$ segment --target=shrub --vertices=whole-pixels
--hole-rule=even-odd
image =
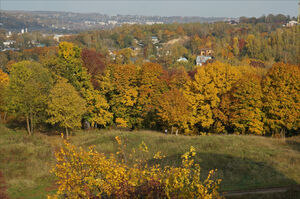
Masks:
[[[48,199],[63,198],[157,198],[203,198],[207,199],[218,198],[222,198],[217,191],[221,179],[213,180],[215,170],[211,170],[207,178],[202,183],[200,179],[200,166],[194,162],[193,157],[196,155],[195,150],[192,146],[189,151],[182,156],[182,165],[179,167],[168,166],[163,168],[158,164],[149,167],[144,161],[136,160],[133,166],[129,166],[125,163],[124,159],[120,160],[117,156],[124,157],[124,151],[118,152],[117,154],[112,154],[107,157],[102,153],[95,151],[94,147],[90,147],[87,152],[81,148],[78,149],[66,141],[64,147],[56,153],[57,164],[53,170],[58,179],[59,188],[55,195],[48,196]],[[159,152],[153,157],[158,159],[163,157]],[[117,144],[122,145],[121,140],[116,136]],[[124,146],[118,148],[124,150]]]

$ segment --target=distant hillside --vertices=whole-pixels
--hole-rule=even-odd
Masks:
[[[150,16],[128,15],[122,15],[110,16],[97,13],[81,13],[65,12],[43,11],[1,11],[1,27],[8,30],[13,31],[19,31],[24,28],[28,28],[30,30],[40,30],[58,32],[75,32],[80,30],[101,29],[105,29],[126,24],[146,24],[150,25],[155,24],[182,23],[190,23],[195,22],[206,23],[210,23],[218,21],[224,21],[226,18],[216,17],[188,17],[174,16],[170,17]]]

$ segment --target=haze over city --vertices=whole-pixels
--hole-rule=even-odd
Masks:
[[[182,16],[221,17],[234,17],[245,16],[250,17],[254,16],[257,17],[269,14],[277,14],[279,13],[292,16],[297,16],[297,0],[265,0],[261,1],[255,0],[230,0],[232,1],[224,0],[214,0],[210,1],[204,0],[189,0],[185,1],[171,0],[144,0],[140,1],[132,0],[114,0],[110,1],[102,0],[92,0],[85,1],[79,0],[75,1],[65,0],[60,1],[54,0],[31,0],[27,1],[23,0],[0,0],[1,10],[15,10],[38,11],[59,11],[82,12],[88,13],[93,12],[104,14],[113,15],[119,14],[123,15],[170,16]]]

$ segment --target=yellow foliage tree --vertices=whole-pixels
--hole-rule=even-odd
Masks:
[[[154,63],[144,63],[138,73],[138,93],[139,93],[137,101],[137,106],[140,111],[141,109],[141,114],[142,120],[144,127],[151,127],[155,125],[155,120],[156,120],[155,116],[156,108],[157,107],[159,103],[159,99],[163,92],[165,88],[165,86],[164,82],[161,78],[162,74],[163,74],[163,70],[161,65]]]
[[[100,91],[93,89],[86,89],[82,88],[81,92],[87,104],[87,109],[85,115],[87,115],[87,120],[93,125],[91,126],[100,125],[104,127],[105,127],[110,123],[111,123],[113,115],[109,110],[110,107],[107,101],[103,95],[101,95]]]
[[[219,62],[214,62],[216,63],[209,64],[203,67],[198,68],[193,80],[187,82],[184,94],[188,100],[193,110],[193,120],[196,125],[200,127],[199,131],[209,131],[218,133],[225,132],[225,128],[223,118],[224,114],[220,108],[220,104],[222,96],[229,92],[234,84],[240,77],[240,72],[234,67],[228,64],[223,63]]]
[[[138,71],[136,66],[132,64],[126,65],[113,65],[106,68],[105,74],[103,78],[103,82],[101,83],[103,92],[108,97],[110,106],[112,111],[114,115],[114,119],[116,122],[116,118],[120,118],[118,120],[122,119],[122,128],[126,124],[127,127],[131,128],[142,121],[141,116],[141,108],[138,108],[137,104],[138,98],[138,83],[137,85],[138,77]]]
[[[9,86],[6,93],[7,97],[7,107],[11,113],[22,116],[26,119],[27,131],[30,136],[33,133],[35,124],[43,118],[45,111],[48,98],[49,91],[53,84],[53,80],[51,75],[49,71],[36,62],[26,61],[21,61],[13,64],[10,70],[10,81]]]
[[[169,166],[162,168],[157,164],[153,166],[149,166],[142,161],[136,160],[137,163],[132,166],[128,166],[121,159],[121,161],[113,154],[107,157],[105,154],[99,153],[91,146],[89,151],[85,151],[81,148],[78,149],[66,142],[63,148],[55,154],[57,162],[53,171],[58,178],[57,182],[59,186],[56,194],[48,196],[48,199],[69,198],[75,199],[84,198],[122,198],[127,199],[131,198],[135,199],[140,198],[179,198],[188,199],[192,198],[207,199],[219,199],[224,198],[218,194],[218,187],[221,181],[220,179],[214,179],[214,174],[215,170],[211,170],[204,181],[200,181],[200,166],[194,162],[193,158],[196,154],[194,146],[189,151],[182,156],[182,165],[178,167]],[[141,150],[145,152],[149,152],[146,145],[142,142]],[[163,157],[157,152],[153,157],[157,159]],[[116,136],[117,143],[122,146],[122,141]],[[118,154],[122,153],[124,155],[122,151],[119,151]]]
[[[75,88],[87,102],[87,111],[84,115],[83,118],[94,126],[98,124],[102,126],[106,126],[111,121],[112,115],[109,111],[109,105],[106,100],[103,94],[99,92],[94,89],[91,82],[91,78],[83,64],[81,57],[81,49],[72,43],[66,42],[60,42],[58,52],[58,57],[52,60],[48,60],[48,62],[44,64],[52,70],[55,74],[67,79],[69,83],[73,85]]]
[[[48,122],[52,124],[52,125],[57,124],[62,128],[64,128],[68,137],[69,134],[69,129],[73,129],[81,126],[81,122],[82,116],[86,111],[86,103],[84,99],[82,99],[78,93],[72,85],[68,83],[66,79],[59,79],[53,88],[51,89],[49,97],[48,106],[47,112],[49,116]]]
[[[300,70],[299,66],[281,63],[277,63],[269,70],[266,76],[263,81],[263,95],[264,93],[263,101],[264,105],[263,107],[266,114],[266,122],[267,130],[272,133],[289,132],[299,132],[300,126]]]
[[[171,127],[171,133],[173,133],[173,127],[177,128],[180,132],[180,130],[185,130],[183,131],[188,132],[190,128],[189,129],[189,124],[193,123],[192,112],[191,108],[189,105],[187,100],[183,94],[177,89],[173,89],[169,91],[164,93],[159,100],[158,115],[165,124],[169,127]]]

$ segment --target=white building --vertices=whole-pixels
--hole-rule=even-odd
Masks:
[[[177,62],[188,62],[188,60],[184,57],[179,57],[181,58],[177,59]]]
[[[152,36],[151,39],[152,43],[155,44],[159,43],[159,41],[157,37],[156,36]]]
[[[291,27],[299,24],[297,23],[299,22],[292,20],[294,21],[289,21],[286,25],[287,27]]]
[[[113,20],[109,20],[108,23],[108,24],[115,25],[119,22]]]
[[[3,45],[7,47],[17,42],[13,40],[8,40],[4,42],[3,41]]]
[[[201,56],[197,56],[196,60],[196,64],[197,66],[201,66],[207,62],[207,61],[212,59],[212,57],[211,56],[207,56],[199,55]]]
[[[59,39],[65,35],[61,35],[55,34],[57,35],[54,35],[53,39],[58,42],[59,42]]]

